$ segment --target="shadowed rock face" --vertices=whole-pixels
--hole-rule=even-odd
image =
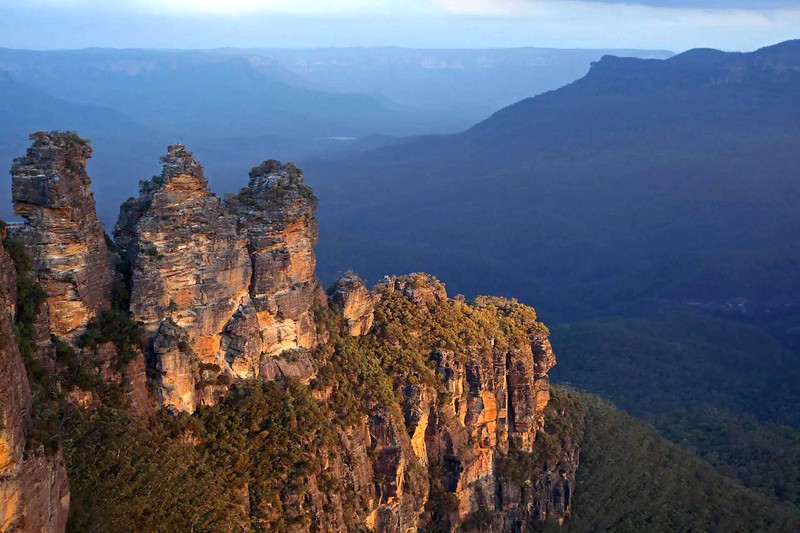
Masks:
[[[33,143],[25,156],[15,160],[12,169],[12,193],[15,213],[26,220],[26,225],[18,234],[28,247],[40,282],[47,295],[48,319],[51,333],[72,341],[82,332],[90,319],[111,306],[111,292],[114,281],[114,261],[95,211],[95,204],[85,166],[92,151],[87,141],[70,132],[39,132],[31,136]]]
[[[316,201],[297,168],[268,161],[252,170],[249,186],[225,203],[210,191],[201,166],[182,145],[171,145],[163,159],[163,174],[141,185],[140,196],[124,203],[113,234],[132,265],[131,313],[151,334],[150,366],[161,372],[161,400],[179,410],[192,411],[198,404],[214,402],[231,378],[291,376],[307,381],[314,372],[307,351],[317,343],[312,307],[320,298],[313,248],[317,241]],[[163,348],[179,337],[183,349]],[[288,350],[297,351],[290,360],[279,355]]]
[[[60,451],[51,456],[45,454],[41,445],[28,442],[27,434],[30,428],[31,402],[31,390],[12,326],[16,305],[16,278],[12,261],[4,248],[0,247],[0,531],[11,530],[57,532],[64,530],[68,514],[69,492],[63,458]]]

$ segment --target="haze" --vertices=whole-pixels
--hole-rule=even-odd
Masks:
[[[728,50],[748,50],[797,36],[800,25],[800,6],[793,0],[746,1],[698,0],[567,1],[559,0],[377,0],[302,0],[290,3],[271,0],[199,0],[141,0],[102,2],[95,0],[4,0],[0,6],[0,47],[38,49],[101,47],[131,47],[156,48],[384,46],[466,48],[537,46],[561,47],[670,49],[678,52],[692,47],[711,47]]]

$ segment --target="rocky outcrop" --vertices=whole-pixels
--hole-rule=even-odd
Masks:
[[[30,440],[28,436],[31,426],[31,389],[12,327],[16,306],[16,278],[12,261],[5,249],[0,245],[0,531],[60,532],[65,528],[69,502],[69,491],[63,459],[60,450],[51,455],[45,454],[43,446]],[[0,233],[0,240],[6,236],[3,229]]]
[[[150,334],[149,364],[160,376],[158,384],[162,402],[179,410],[192,411],[198,404],[213,403],[231,379],[285,376],[308,380],[314,372],[308,351],[317,344],[313,308],[322,295],[315,274],[314,246],[317,240],[316,201],[297,168],[270,160],[252,170],[248,187],[225,202],[210,191],[201,166],[183,145],[171,145],[163,159],[163,174],[141,184],[139,197],[129,199],[122,207],[114,233],[116,241],[132,265],[131,312]]]
[[[368,290],[364,282],[352,272],[348,272],[335,282],[330,299],[342,312],[346,327],[349,335],[358,336],[368,333],[373,325],[375,298]]]
[[[132,265],[130,311],[135,319],[141,321],[151,336],[151,366],[161,372],[162,401],[179,409],[192,411],[204,398],[199,382],[199,364],[215,365],[221,369],[227,365],[222,344],[233,317],[243,308],[250,305],[248,289],[252,271],[243,234],[238,230],[235,216],[227,212],[219,198],[210,191],[201,166],[182,145],[171,145],[163,159],[162,175],[142,184],[139,197],[128,201],[121,208],[120,219],[115,229],[115,238]]]
[[[12,169],[12,193],[15,213],[26,220],[26,225],[15,235],[25,242],[32,257],[39,281],[47,296],[47,317],[51,333],[62,338],[73,340],[82,332],[90,320],[103,310],[110,308],[112,287],[114,280],[114,261],[95,211],[95,204],[85,166],[92,151],[87,141],[70,132],[39,132],[31,136],[33,143],[26,155],[15,160]]]
[[[146,338],[117,305],[111,313],[112,258],[94,214],[85,163],[91,149],[74,134],[35,134],[33,148],[14,164],[15,203],[28,222],[18,233],[34,256],[34,271],[47,292],[37,317],[29,317],[26,330],[38,348],[30,350],[58,380],[71,363],[96,376],[103,385],[86,391],[73,384],[61,391],[66,400],[91,409],[108,385],[127,394],[129,410],[144,417],[152,412],[144,381],[144,363],[161,404],[173,414],[220,402],[234,379],[284,379],[326,405],[319,412],[336,413],[347,419],[326,426],[316,468],[302,470],[279,495],[280,510],[261,508],[245,483],[242,506],[254,524],[267,528],[285,518],[298,531],[340,532],[367,529],[380,533],[405,533],[466,528],[522,533],[548,520],[562,521],[569,517],[579,456],[577,443],[562,440],[555,454],[547,445],[545,411],[550,399],[548,372],[555,362],[547,331],[531,308],[504,298],[449,299],[444,284],[428,274],[388,277],[370,292],[359,277],[349,272],[334,284],[327,302],[315,274],[316,200],[297,167],[269,160],[251,170],[248,187],[222,201],[210,191],[201,166],[182,145],[169,145],[161,175],[140,184],[140,194],[123,205],[113,234],[130,267],[130,314],[143,325]],[[3,528],[58,532],[64,527],[69,497],[61,451],[48,454],[28,437],[32,418],[31,388],[11,328],[17,301],[14,265],[4,252],[0,254],[0,416],[0,507]],[[51,343],[51,332],[64,337],[77,350],[72,355],[57,338]]]
[[[263,352],[268,355],[276,355],[287,349],[313,348],[317,342],[313,313],[315,303],[324,303],[324,296],[315,274],[316,262],[314,248],[318,239],[318,228],[315,216],[317,200],[304,180],[301,172],[292,163],[282,164],[272,159],[252,169],[248,186],[240,191],[235,204],[240,223],[247,233],[248,239],[247,247],[253,264],[253,274],[250,286],[250,295],[256,310],[261,337]]]
[[[537,434],[545,428],[544,412],[549,400],[548,370],[556,363],[545,327],[537,322],[533,310],[513,300],[479,297],[471,307],[470,314],[487,324],[496,323],[496,332],[512,330],[513,335],[493,337],[492,329],[479,330],[488,342],[468,343],[456,349],[438,348],[435,338],[429,355],[444,389],[439,391],[429,385],[409,382],[402,386],[403,411],[414,454],[426,466],[443,493],[456,497],[454,508],[448,512],[440,511],[435,520],[454,530],[467,517],[481,510],[496,513],[498,531],[521,531],[549,517],[561,522],[568,516],[577,465],[577,443],[570,447],[570,456],[544,463],[541,471],[513,477],[498,466],[510,455],[532,455],[538,449]],[[422,273],[388,278],[375,290],[379,293],[401,294],[423,312],[434,323],[447,306],[461,306],[467,304],[448,300],[444,285],[433,277]],[[425,331],[410,334],[425,337]]]

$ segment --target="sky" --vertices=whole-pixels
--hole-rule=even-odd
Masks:
[[[42,49],[101,47],[128,48],[176,48],[261,47],[302,48],[336,46],[398,46],[420,48],[472,48],[537,46],[565,48],[635,48],[679,51],[699,47],[747,51],[800,36],[800,0],[342,0],[0,0],[0,47]]]

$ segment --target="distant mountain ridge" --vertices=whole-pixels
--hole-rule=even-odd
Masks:
[[[13,156],[23,150],[25,135],[31,131],[79,129],[100,147],[91,163],[101,219],[113,225],[120,202],[136,192],[136,183],[158,170],[147,163],[156,160],[163,145],[179,139],[192,145],[206,163],[212,187],[222,192],[242,185],[234,181],[249,170],[244,162],[260,158],[265,151],[285,160],[304,161],[314,157],[346,154],[394,143],[396,137],[462,130],[504,105],[525,96],[566,84],[582,74],[606,51],[576,50],[409,50],[396,48],[289,50],[159,50],[90,48],[83,50],[43,51],[0,49],[0,71],[7,72],[0,88],[0,165],[10,166]],[[12,217],[7,194],[6,177],[0,179],[0,216]],[[648,56],[653,53],[630,51]]]
[[[484,289],[508,294],[521,286],[524,297],[562,318],[590,315],[639,305],[645,298],[706,301],[742,297],[765,301],[800,289],[800,280],[790,266],[799,250],[797,241],[764,239],[800,222],[792,200],[800,195],[800,159],[794,147],[800,135],[800,78],[793,69],[800,55],[796,41],[745,54],[691,51],[664,61],[606,57],[596,63],[585,77],[569,85],[506,107],[462,134],[427,137],[357,155],[344,161],[306,165],[323,202],[320,217],[324,226],[349,240],[321,243],[324,273],[352,266],[367,275],[398,261],[406,268],[426,268],[451,280],[451,286],[466,293]],[[337,263],[336,255],[365,240],[382,239],[384,249],[372,256],[362,254],[356,264]],[[349,203],[337,201],[337,191],[348,191]],[[768,264],[756,264],[756,254],[767,254]],[[405,251],[392,258],[391,248]]]

